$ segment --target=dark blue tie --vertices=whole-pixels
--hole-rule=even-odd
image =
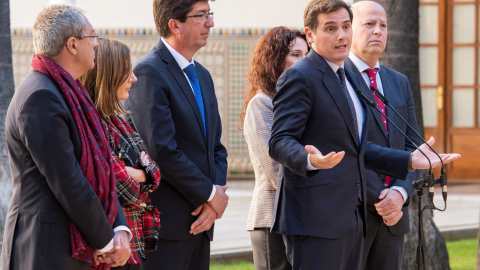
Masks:
[[[342,89],[348,101],[350,109],[352,113],[355,127],[354,128],[357,141],[357,144],[360,145],[359,137],[358,124],[357,119],[356,112],[353,101],[349,93],[346,82],[345,73],[344,68],[340,67],[337,72],[339,77],[340,83],[342,87]],[[362,185],[360,185],[358,189],[358,198],[361,202],[363,200],[363,196]]]
[[[206,132],[205,115],[204,110],[203,99],[198,79],[198,77],[197,73],[193,64],[191,64],[185,68],[184,71],[186,74],[188,78],[193,89],[194,94],[201,114],[203,122],[205,136],[206,136]]]
[[[342,87],[342,89],[348,101],[351,112],[353,116],[353,119],[355,127],[354,128],[357,141],[358,144],[360,144],[359,137],[358,124],[357,119],[356,112],[353,101],[348,91],[348,89],[346,83],[345,73],[344,68],[340,67],[337,72],[339,77],[340,83]]]

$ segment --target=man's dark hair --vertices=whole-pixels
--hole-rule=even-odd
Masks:
[[[318,15],[323,13],[327,13],[334,12],[343,8],[344,8],[348,11],[351,22],[353,19],[353,15],[350,7],[347,3],[342,0],[312,0],[307,6],[304,12],[304,26],[307,27],[313,31],[315,31],[318,25]]]
[[[194,5],[198,2],[206,2],[209,0],[153,0],[153,11],[154,19],[157,31],[159,35],[167,39],[171,34],[168,24],[170,19],[174,19],[178,20],[182,23],[186,21],[186,17],[189,12],[192,11]]]

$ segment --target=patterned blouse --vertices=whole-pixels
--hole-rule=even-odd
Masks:
[[[132,252],[127,264],[140,264],[146,261],[145,251],[151,251],[156,250],[160,226],[159,212],[152,204],[148,195],[158,187],[161,177],[160,170],[157,164],[148,157],[148,164],[143,164],[141,160],[141,152],[145,151],[141,143],[142,142],[139,136],[126,122],[121,116],[113,116],[103,119],[106,124],[110,145],[113,150],[112,155],[117,182],[118,197],[133,236],[130,245]],[[138,183],[126,173],[125,165],[138,169],[143,169],[148,177],[146,183]]]

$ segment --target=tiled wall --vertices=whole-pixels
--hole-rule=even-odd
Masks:
[[[194,58],[209,70],[213,78],[221,116],[223,129],[222,141],[227,148],[229,155],[229,173],[234,174],[248,172],[252,170],[247,148],[242,131],[238,129],[240,112],[242,108],[247,81],[246,75],[249,69],[250,59],[260,35],[264,34],[266,29],[212,29],[208,44],[197,53]],[[131,50],[132,62],[136,62],[148,52],[159,40],[154,29],[98,29],[99,36],[105,36],[117,39],[128,45]],[[30,29],[13,29],[12,34],[13,59],[15,83],[17,87],[30,70],[30,61],[34,52]]]

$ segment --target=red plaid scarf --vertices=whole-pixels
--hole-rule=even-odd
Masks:
[[[121,116],[114,115],[104,119],[107,125],[107,130],[109,137],[110,145],[114,152],[112,155],[117,181],[117,194],[128,223],[133,235],[130,245],[132,253],[130,258],[127,263],[132,264],[146,263],[146,251],[151,251],[156,250],[159,235],[160,223],[159,212],[151,202],[148,194],[157,189],[161,179],[160,169],[157,164],[148,157],[148,161],[144,163],[140,160],[141,152],[145,151],[139,136],[126,122]],[[126,173],[125,166],[129,166],[144,170],[149,178],[146,183],[137,183]]]
[[[69,73],[50,59],[39,55],[34,55],[31,62],[32,68],[46,75],[56,82],[68,104],[74,119],[82,146],[82,156],[79,162],[84,176],[92,187],[102,205],[106,215],[112,226],[117,213],[116,201],[117,197],[115,175],[112,162],[110,158],[110,150],[107,136],[101,118],[83,85],[79,81],[75,81]],[[93,250],[84,239],[73,221],[70,220],[70,233],[71,239],[72,257],[91,263],[90,269],[110,269],[109,265],[101,265],[97,268],[93,263]]]

